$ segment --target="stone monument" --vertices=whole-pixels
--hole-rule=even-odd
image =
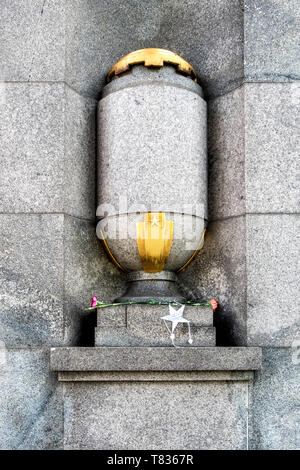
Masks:
[[[98,223],[97,232],[113,262],[128,275],[128,290],[115,302],[128,304],[98,309],[94,348],[53,348],[51,352],[51,367],[58,372],[64,388],[65,449],[245,449],[247,445],[247,423],[248,389],[254,371],[261,367],[261,348],[229,347],[216,347],[212,308],[188,305],[176,285],[176,272],[187,267],[202,246],[207,217],[206,104],[194,70],[186,61],[172,52],[158,49],[147,49],[124,56],[110,71],[99,106]],[[168,329],[167,322],[173,314],[168,305],[172,304],[171,309],[181,308],[182,316],[176,318],[176,340],[173,329]]]

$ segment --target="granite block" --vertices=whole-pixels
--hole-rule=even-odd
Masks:
[[[193,325],[201,327],[204,326],[213,326],[213,311],[212,307],[208,306],[186,306],[184,311],[184,315],[191,323]]]
[[[283,2],[280,0],[245,0],[245,7],[244,31],[245,79],[249,81],[287,82],[300,79],[300,64],[298,47],[299,41],[299,17],[300,19],[299,2],[296,0],[287,0]]]
[[[143,308],[145,306],[127,306],[127,327],[129,334],[133,337],[131,345],[136,346],[172,346],[170,338],[170,334],[165,325],[161,317],[169,315],[169,306],[147,306]],[[209,307],[193,307],[185,307],[183,317],[190,321],[191,334],[193,341],[192,346],[215,346],[215,330],[213,327],[212,309]],[[188,328],[187,324],[178,324],[175,331],[175,336],[174,343],[178,346],[189,346],[188,339]],[[170,329],[172,323],[166,322]],[[197,313],[192,311],[197,309]],[[199,318],[196,317],[199,312]],[[205,326],[202,324],[206,321]],[[204,311],[209,315],[205,315]],[[201,314],[201,308],[203,311]]]
[[[93,220],[95,216],[95,116],[96,102],[88,98],[81,97],[72,90],[61,83],[54,84],[44,83],[10,83],[5,85],[5,102],[0,107],[1,127],[0,136],[2,148],[2,169],[0,177],[0,212],[10,213],[27,212],[64,212],[75,216]]]
[[[137,339],[128,331],[126,327],[111,327],[105,326],[107,327],[95,327],[95,346],[103,347],[107,347],[134,346],[139,345]]]
[[[140,324],[131,324],[129,328],[115,327],[95,328],[95,346],[130,347],[173,347],[172,342],[170,338],[170,334],[162,322],[143,322]],[[176,329],[174,344],[178,347],[211,347],[215,346],[215,338],[216,336],[214,327],[195,327],[191,326],[191,335],[193,343],[191,345],[187,342],[189,338],[187,325],[179,324]]]
[[[3,360],[3,353],[0,367],[1,371],[0,378],[0,449],[5,450],[46,450],[62,448],[63,428],[63,414],[62,389],[57,382],[56,375],[49,370],[49,352],[42,349],[5,349],[5,360]]]
[[[255,374],[255,380],[251,388],[250,401],[249,436],[249,448],[256,450],[298,450],[300,445],[299,422],[300,417],[299,410],[299,353],[295,355],[295,348],[285,349],[273,349],[269,348],[263,350],[263,363],[262,370]]]
[[[242,81],[243,73],[243,6],[241,0],[225,0],[218,2],[202,1],[200,6],[196,0],[187,0],[184,4],[180,1],[166,0],[159,2],[152,0],[147,2],[107,0],[99,2],[95,1],[74,0],[66,2],[66,71],[66,82],[81,92],[97,97],[104,84],[106,76],[111,66],[124,55],[132,51],[147,47],[158,47],[168,49],[178,53],[195,67],[198,74],[200,83],[204,86],[208,95],[218,95],[236,87]]]
[[[168,305],[129,305],[126,307],[127,313],[127,324],[129,329],[139,322],[141,323],[148,322],[150,328],[150,324],[158,321],[164,316],[169,314],[169,309]],[[183,317],[190,321],[192,326],[204,326],[209,327],[213,326],[213,311],[211,307],[199,306],[190,306],[186,305],[184,309]],[[174,306],[173,307],[176,311],[179,307]]]
[[[244,215],[245,211],[245,143],[244,100],[244,87],[241,87],[223,96],[213,99],[208,102],[208,169],[209,179],[208,183],[209,193],[209,216],[210,220],[214,220],[232,216]]]
[[[62,208],[62,190],[64,183],[64,84],[18,83],[8,83],[5,88],[5,103],[0,108],[1,127],[0,136],[2,150],[0,183],[0,212],[14,213],[19,212],[60,212]]]
[[[1,214],[0,236],[3,241],[0,250],[1,277],[0,290],[1,333],[0,338],[10,346],[19,346],[76,344],[81,341],[86,341],[85,334],[91,335],[88,344],[93,344],[94,327],[96,323],[96,314],[92,325],[91,311],[84,311],[94,294],[108,299],[124,290],[124,282],[114,266],[107,258],[95,233],[95,225],[88,221],[58,214],[17,214],[13,215]]]
[[[143,305],[129,305],[102,309],[98,309],[98,328],[95,329],[95,346],[172,346],[169,333],[161,317],[169,314],[169,308],[167,305],[163,306]],[[186,306],[184,312],[184,318],[190,320],[191,333],[193,341],[192,346],[215,346],[215,330],[213,327],[213,310],[209,307],[198,307]],[[176,328],[175,341],[176,346],[189,346],[188,339],[188,328],[186,324],[179,324]]]
[[[97,309],[97,326],[101,328],[112,327],[126,327],[127,321],[127,315],[125,306],[112,306],[114,307],[101,308]]]
[[[245,152],[246,198],[247,212],[265,213],[272,212],[290,213],[299,212],[299,183],[297,179],[298,165],[298,150],[300,142],[298,129],[299,125],[300,83],[285,84],[277,83],[271,84],[262,83],[245,85]]]
[[[214,325],[217,331],[217,346],[234,345],[246,345],[246,246],[245,217],[237,217],[219,221],[212,222],[208,224],[203,248],[188,267],[178,275],[178,282],[183,293],[189,300],[206,301],[215,298],[220,304],[214,314]]]
[[[51,349],[50,366],[52,370],[61,371],[192,371],[211,370],[215,371],[220,370],[224,371],[227,370],[253,370],[260,369],[261,365],[261,348],[231,347],[201,347],[181,348],[159,347],[83,347],[79,348],[65,347]]]
[[[0,249],[0,308],[1,316],[0,339],[6,343],[7,347],[27,345],[57,345],[62,344],[63,338],[63,215],[47,214],[41,215],[27,214],[0,214],[0,237],[2,241]]]
[[[242,87],[224,96],[219,97],[209,102],[208,111],[209,186],[209,211],[211,220],[254,212],[272,212],[293,213],[299,210],[297,171],[297,149],[299,145],[298,133],[294,131],[298,126],[297,111],[299,106],[300,88],[299,83],[263,83],[257,84],[247,83]]]
[[[51,348],[51,369],[59,371],[59,380],[64,381],[64,448],[69,449],[209,449],[247,449],[248,381],[252,379],[252,374],[248,375],[246,371],[261,368],[261,352],[259,348],[123,348],[101,348]]]
[[[64,310],[64,339],[67,344],[81,344],[90,345],[94,344],[94,328],[96,325],[96,311],[85,311],[85,308],[89,306],[91,297],[96,295],[101,300],[108,301],[125,290],[125,281],[117,269],[107,257],[95,232],[95,224],[91,222],[72,217],[65,216],[64,221],[64,291],[65,295]]]
[[[65,92],[64,138],[65,142],[65,183],[62,189],[64,198],[64,212],[71,215],[88,219],[94,220],[96,211],[95,201],[96,161],[96,101],[80,95],[66,85]]]
[[[64,383],[64,413],[65,449],[121,449],[125,450],[134,449],[184,449],[247,449],[247,382],[213,382],[164,382],[142,382],[138,383],[126,382],[88,382]]]
[[[65,2],[60,0],[51,0],[51,2],[44,0],[3,0],[1,4],[1,49],[0,53],[1,71],[0,79],[11,81],[63,81],[65,68]]]
[[[289,347],[300,334],[298,308],[299,300],[298,240],[299,228],[299,216],[278,214],[258,215],[247,215],[247,323],[248,345],[270,347]]]
[[[102,371],[60,371],[58,374],[58,380],[61,382],[116,382],[176,382],[223,381],[248,381],[253,380],[254,375],[254,371],[108,371],[110,372]]]

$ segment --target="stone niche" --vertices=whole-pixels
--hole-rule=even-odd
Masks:
[[[188,299],[177,290],[176,273],[185,268],[198,251],[204,237],[207,213],[206,105],[201,88],[194,80],[192,67],[176,54],[158,48],[133,52],[119,61],[111,70],[121,74],[105,87],[98,108],[99,141],[98,208],[104,203],[106,210],[97,214],[105,247],[112,261],[127,272],[128,289],[117,302],[135,302],[128,305],[118,305],[98,309],[95,333],[95,347],[65,347],[51,349],[51,369],[58,372],[58,379],[63,385],[64,415],[64,448],[69,449],[246,449],[248,440],[248,390],[254,371],[261,368],[261,348],[229,347],[216,347],[216,332],[211,305],[187,305]],[[183,321],[176,324],[176,334],[168,328],[165,319],[169,310],[167,303],[173,303],[170,312],[174,315],[174,304],[185,304]],[[196,220],[195,245],[192,249],[185,223]],[[125,194],[136,211],[122,210],[118,206],[119,196]],[[105,232],[112,220],[120,232],[111,227]],[[138,62],[125,63],[133,58]],[[146,61],[141,64],[141,53]],[[128,235],[130,228],[135,237]]]
[[[205,300],[215,297],[219,302],[209,340],[215,337],[218,346],[246,346],[263,347],[262,371],[256,371],[253,385],[249,379],[248,441],[249,449],[295,449],[300,447],[299,435],[296,431],[299,396],[299,313],[299,272],[295,241],[299,232],[299,200],[297,180],[299,86],[300,70],[298,41],[299,1],[261,0],[147,0],[54,0],[50,2],[5,0],[1,12],[1,120],[0,225],[1,366],[5,367],[0,376],[0,449],[55,449],[63,447],[64,419],[66,432],[65,446],[85,446],[85,440],[70,445],[70,422],[79,429],[67,389],[118,387],[138,387],[148,400],[157,382],[115,382],[115,372],[108,370],[111,382],[57,382],[57,372],[49,371],[49,351],[51,347],[92,346],[94,318],[84,311],[92,294],[109,301],[125,291],[123,275],[110,262],[96,238],[95,227],[96,108],[109,68],[123,55],[140,48],[159,47],[174,50],[194,66],[205,95],[208,112],[208,201],[209,222],[202,253],[178,276],[188,298]],[[90,436],[89,446],[134,446],[129,440],[115,442],[119,427],[111,422],[108,411],[102,418],[104,436],[114,431],[105,443]],[[223,387],[224,396],[234,398],[228,391],[234,385],[246,388],[246,383],[229,380],[225,382],[186,382],[184,391],[214,385]],[[82,400],[91,431],[98,424],[93,413],[105,406],[106,398]],[[109,339],[109,325],[98,319],[96,349],[100,362]],[[217,432],[211,416],[213,443],[205,442],[206,447],[220,447],[235,427],[221,426],[222,434]],[[147,423],[142,424],[140,435],[149,447],[155,445],[155,435],[146,435]],[[197,422],[208,428],[200,394],[195,413],[204,412]],[[166,446],[171,427],[165,426],[161,447]],[[180,423],[187,426],[190,438],[192,421],[181,415]],[[192,404],[191,396],[174,393],[173,397]],[[171,360],[174,368],[179,366],[179,349]],[[158,382],[169,389],[183,383]],[[246,397],[240,415],[246,421]],[[143,408],[133,421],[136,427],[143,414]],[[126,407],[126,402],[118,399],[115,405]],[[137,377],[141,359],[132,373]],[[156,432],[164,426],[157,419]],[[137,344],[140,333],[136,331],[133,338]],[[125,334],[123,325],[116,340]],[[67,367],[62,361],[56,368]],[[220,416],[228,411],[225,405]]]

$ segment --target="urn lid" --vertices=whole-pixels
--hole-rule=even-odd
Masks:
[[[172,65],[176,68],[178,73],[186,76],[190,76],[197,83],[197,76],[193,67],[185,60],[177,54],[168,50],[156,48],[148,48],[135,51],[128,54],[121,58],[110,70],[107,76],[107,82],[110,82],[113,78],[130,70],[130,67],[134,65],[141,64],[147,67],[163,67],[164,64]]]

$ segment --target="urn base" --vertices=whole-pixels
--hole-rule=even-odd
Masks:
[[[116,302],[139,301],[144,302],[152,299],[170,302],[185,303],[186,299],[179,291],[176,281],[176,273],[169,271],[164,271],[157,273],[148,273],[141,271],[128,273],[127,277],[128,287],[126,292],[120,297],[114,300]]]

